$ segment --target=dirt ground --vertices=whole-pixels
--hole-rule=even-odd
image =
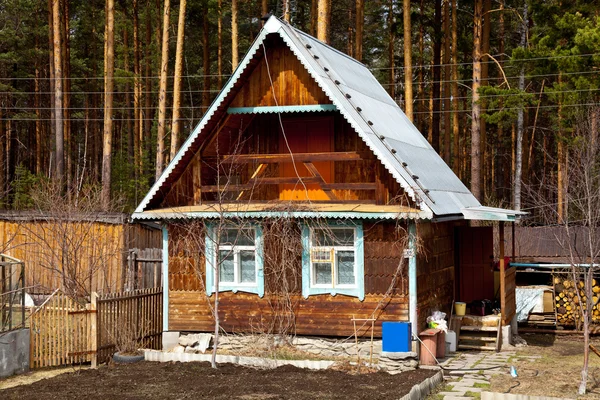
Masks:
[[[211,368],[209,363],[166,363],[143,362],[135,364],[102,366],[96,370],[86,369],[41,380],[28,385],[21,385],[0,391],[0,398],[4,400],[15,399],[103,399],[222,399],[242,399],[246,400],[271,399],[386,399],[399,398],[410,391],[411,387],[435,373],[431,370],[417,370],[396,375],[390,375],[383,372],[355,375],[333,370],[312,371],[286,366],[271,370],[254,369],[227,364],[221,365],[215,370]]]
[[[513,378],[508,374],[493,376],[490,391],[497,392],[543,396],[589,399],[600,399],[600,358],[590,351],[590,364],[587,389],[589,393],[584,396],[577,396],[583,362],[583,338],[578,336],[566,335],[534,334],[520,334],[527,341],[528,346],[518,350],[515,358],[509,361],[517,368],[518,378]],[[520,360],[518,355],[541,356],[538,360],[532,361]],[[592,337],[592,344],[600,350],[600,336]]]

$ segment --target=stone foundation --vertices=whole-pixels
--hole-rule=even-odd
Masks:
[[[404,358],[393,358],[382,355],[382,340],[359,340],[357,344],[353,339],[339,340],[310,337],[297,337],[274,335],[224,335],[219,337],[219,350],[229,355],[245,357],[249,356],[273,359],[281,357],[282,352],[292,352],[291,356],[302,358],[302,353],[309,359],[313,355],[319,359],[355,364],[359,362],[368,366],[372,359],[373,364],[369,367],[381,369],[393,374],[415,369],[418,365],[417,355],[408,353]],[[209,352],[213,344],[212,335],[208,334],[191,333],[179,335],[177,340],[178,344],[170,349],[168,353],[181,353],[201,355]]]

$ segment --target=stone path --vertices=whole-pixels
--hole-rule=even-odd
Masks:
[[[483,391],[488,391],[490,379],[493,375],[500,374],[509,374],[510,363],[511,357],[516,357],[516,351],[505,351],[500,353],[490,352],[461,352],[441,363],[444,367],[452,371],[444,370],[446,390],[438,393],[445,400],[471,399]],[[518,356],[519,359],[526,358],[537,358],[534,356]]]

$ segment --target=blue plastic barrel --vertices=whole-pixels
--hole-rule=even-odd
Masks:
[[[411,322],[382,322],[382,351],[387,352],[411,352]]]

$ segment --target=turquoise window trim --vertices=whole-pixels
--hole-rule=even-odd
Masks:
[[[281,106],[267,106],[245,107],[230,107],[226,110],[228,114],[249,114],[264,113],[309,112],[315,112],[336,111],[337,107],[332,104],[318,104],[316,105],[303,105]]]
[[[356,236],[355,238],[356,288],[333,288],[311,287],[311,273],[310,250],[310,224],[303,224],[301,229],[302,239],[302,292],[304,299],[312,295],[327,294],[334,296],[338,294],[346,295],[354,297],[358,297],[360,301],[363,301],[365,296],[364,281],[364,235],[362,222],[358,221],[354,222],[343,221],[327,221],[329,227],[346,227],[355,228]]]
[[[253,228],[255,232],[256,262],[256,285],[251,285],[219,284],[219,292],[231,291],[232,293],[243,292],[258,294],[260,298],[264,296],[264,248],[262,227],[256,223],[252,223],[247,226]],[[215,290],[214,274],[216,262],[216,255],[215,224],[207,223],[207,234],[205,240],[206,262],[205,266],[206,278],[206,295],[211,296]]]

